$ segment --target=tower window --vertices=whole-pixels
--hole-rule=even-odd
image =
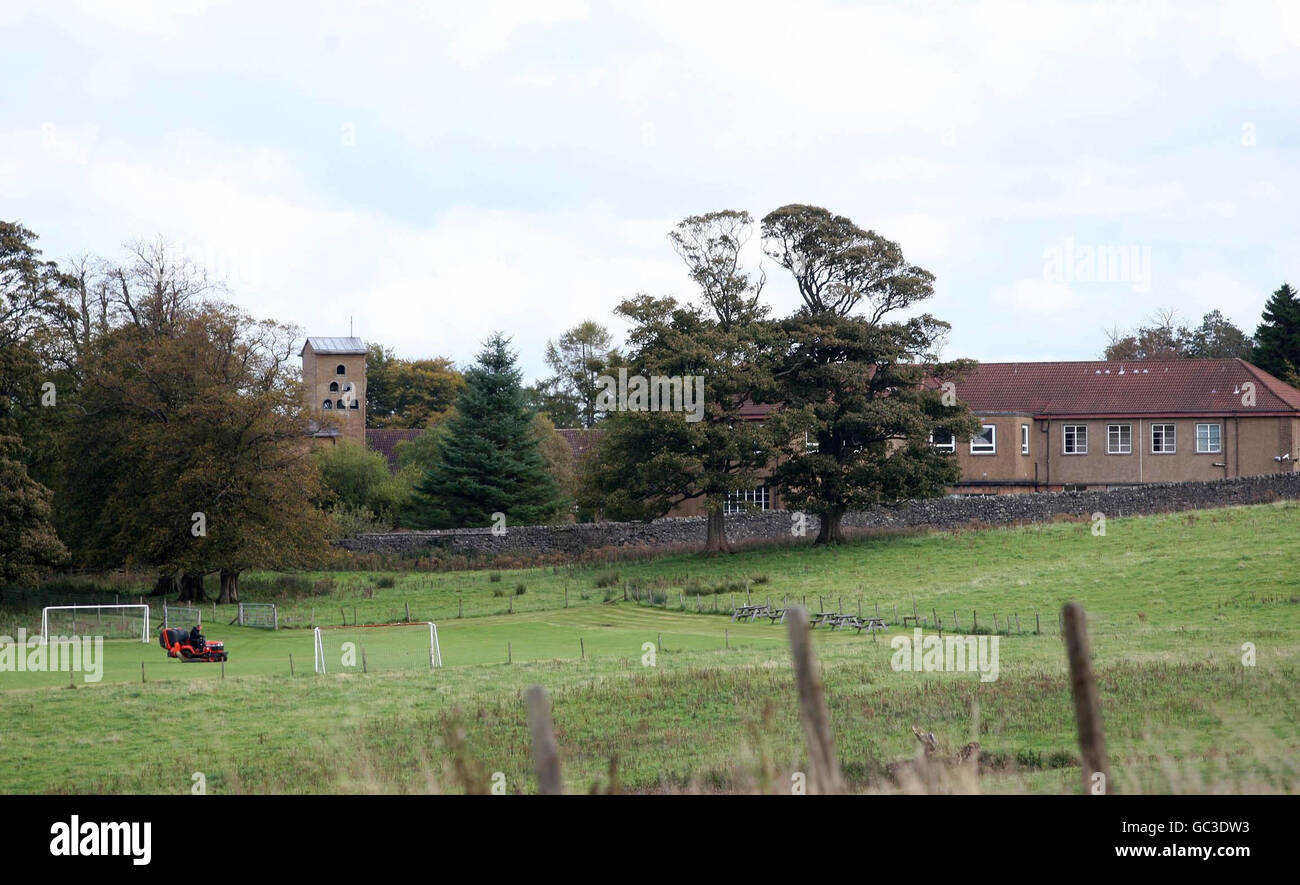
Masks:
[[[353,399],[350,404],[349,409],[359,409],[359,400]]]
[[[346,409],[345,404],[343,400],[339,399],[336,404],[336,409]]]
[[[323,402],[322,408],[326,410],[332,409],[332,404],[331,400],[327,399]]]
[[[339,392],[339,386],[338,382],[331,382],[329,388],[330,392]]]
[[[346,367],[342,364],[338,364],[336,367],[336,375],[346,375]]]

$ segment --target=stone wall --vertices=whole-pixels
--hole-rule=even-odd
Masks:
[[[1300,499],[1299,472],[1197,483],[1152,484],[1107,491],[1066,492],[941,498],[909,502],[894,508],[879,507],[845,515],[844,526],[849,529],[879,529],[921,527],[951,527],[977,523],[996,525],[1049,521],[1061,515],[1086,518],[1099,511],[1109,519],[1140,514],[1270,502],[1279,499]],[[418,554],[436,547],[455,553],[530,555],[585,552],[603,548],[632,547],[676,547],[704,544],[706,529],[704,517],[664,518],[650,523],[606,523],[510,527],[504,535],[493,535],[489,528],[367,534],[335,543],[356,553]],[[728,516],[728,539],[738,542],[791,538],[794,514],[785,510]],[[816,516],[806,517],[806,536],[814,537],[820,525]]]

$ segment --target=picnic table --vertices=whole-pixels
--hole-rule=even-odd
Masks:
[[[881,617],[868,616],[863,618],[860,624],[855,625],[859,634],[864,630],[870,632],[876,630],[886,630],[885,620]]]
[[[771,608],[766,604],[743,604],[736,607],[733,611],[732,621],[742,620],[747,619],[752,621],[759,616],[770,616]]]

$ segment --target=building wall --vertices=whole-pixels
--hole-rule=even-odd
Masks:
[[[1162,417],[1034,420],[1029,416],[997,416],[982,416],[983,423],[997,426],[997,453],[990,455],[971,455],[969,443],[958,443],[958,453],[963,479],[958,491],[965,493],[991,493],[1057,489],[1077,485],[1101,488],[1134,484],[1214,480],[1242,476],[1264,475],[1295,469],[1298,420],[1292,417],[1240,417],[1216,415],[1168,418]],[[1219,425],[1220,441],[1219,452],[1197,452],[1197,424]],[[1174,425],[1174,453],[1152,452],[1152,424]],[[1087,453],[1065,452],[1066,427],[1086,427]],[[1129,453],[1110,453],[1109,426],[1128,426],[1130,440]],[[1020,424],[1030,424],[1030,455],[1021,455]],[[1291,452],[1291,461],[1279,463],[1274,457]]]
[[[364,354],[317,354],[308,345],[303,352],[303,379],[312,415],[323,422],[332,422],[340,430],[341,438],[365,446],[365,406],[366,386]],[[346,407],[349,401],[345,386],[349,384],[353,385],[351,399],[357,403],[357,409]],[[322,405],[327,398],[335,407],[327,410]],[[345,408],[341,410],[336,407],[339,400],[344,400]],[[331,384],[338,384],[338,390],[331,390]],[[338,373],[338,366],[343,366],[343,374]]]
[[[1037,457],[1041,454],[1042,442],[1038,437],[1032,415],[1026,414],[979,415],[980,424],[995,426],[995,452],[990,454],[972,453],[970,440],[956,440],[956,451],[963,483],[993,483],[985,490],[991,493],[1031,489],[1038,478],[1036,471]],[[1022,454],[1021,426],[1029,426],[1029,454]]]

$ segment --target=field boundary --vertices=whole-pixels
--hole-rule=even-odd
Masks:
[[[1047,492],[980,496],[954,496],[904,502],[896,506],[881,506],[846,514],[842,524],[849,530],[879,530],[921,528],[950,528],[977,525],[997,526],[1050,521],[1062,518],[1090,519],[1096,513],[1112,518],[1300,499],[1300,472],[1201,482],[1152,484],[1097,491]],[[503,534],[494,534],[490,528],[375,533],[334,541],[337,546],[355,553],[411,555],[438,549],[457,554],[535,557],[559,554],[581,554],[608,548],[689,548],[705,541],[706,519],[702,517],[662,518],[648,523],[610,522],[540,526],[512,526]],[[821,524],[815,515],[807,514],[802,537],[793,536],[794,511],[767,511],[727,516],[727,535],[732,542],[795,541],[814,538]]]

